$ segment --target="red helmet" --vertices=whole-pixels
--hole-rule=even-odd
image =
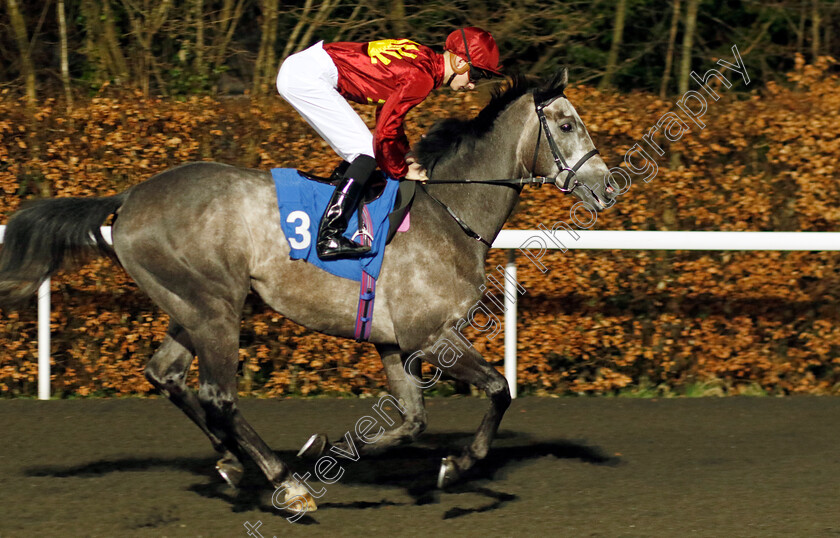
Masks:
[[[489,72],[500,76],[503,74],[499,71],[499,49],[494,39],[490,33],[477,27],[467,27],[451,32],[445,42],[445,49],[465,59],[471,67],[475,67]]]

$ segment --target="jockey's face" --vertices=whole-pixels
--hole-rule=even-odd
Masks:
[[[457,91],[470,91],[474,89],[475,85],[469,78],[469,70],[468,72],[455,76],[450,85],[450,89]]]

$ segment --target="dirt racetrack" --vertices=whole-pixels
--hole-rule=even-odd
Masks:
[[[271,489],[252,468],[245,475],[247,486],[234,493],[214,472],[215,456],[204,436],[176,408],[163,399],[79,400],[64,401],[0,400],[0,533],[1,537],[154,536],[248,537],[245,523],[258,526],[251,536],[503,536],[840,536],[840,398],[751,398],[710,399],[520,399],[513,402],[489,457],[464,483],[442,492],[434,488],[440,457],[470,438],[488,402],[471,398],[429,399],[429,429],[417,444],[377,457],[370,456],[342,465],[347,472],[319,498],[319,510],[293,526],[270,504]],[[312,471],[312,463],[294,460],[297,449],[315,430],[339,437],[376,403],[368,399],[328,400],[245,400],[240,404],[247,418],[279,454],[300,472]]]

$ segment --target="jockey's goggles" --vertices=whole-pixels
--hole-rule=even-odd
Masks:
[[[476,67],[470,64],[469,73],[469,82],[476,83],[483,79],[492,79],[495,75],[483,69]]]

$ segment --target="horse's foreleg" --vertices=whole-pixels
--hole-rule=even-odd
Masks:
[[[321,434],[313,435],[298,455],[312,458],[320,456],[333,446],[344,453],[351,453],[356,449],[360,455],[379,453],[396,446],[413,442],[426,428],[427,417],[421,388],[410,381],[405,371],[403,358],[398,347],[391,346],[377,346],[388,379],[391,395],[395,397],[400,407],[395,408],[402,418],[402,424],[391,430],[387,430],[371,442],[360,440],[353,429],[347,431],[353,438],[354,447],[350,447],[346,440],[341,439],[330,445],[325,435]],[[411,365],[415,376],[420,376],[420,362],[414,361]]]
[[[231,486],[236,487],[243,473],[243,468],[238,455],[228,450],[223,442],[208,428],[206,414],[194,392],[187,387],[186,382],[187,372],[194,358],[194,352],[187,333],[177,323],[171,322],[163,343],[150,360],[145,370],[145,376],[148,381],[186,414],[209,438],[215,450],[223,455],[217,464],[217,469],[222,476]]]
[[[375,443],[363,445],[372,452],[383,450],[397,445],[411,443],[426,429],[427,417],[422,389],[416,384],[412,382],[406,373],[405,366],[406,355],[401,354],[399,350],[394,348],[378,348],[389,384],[391,394],[396,397],[403,409],[396,409],[401,414],[403,421],[401,425],[393,430],[386,431]],[[415,360],[410,366],[415,377],[419,377],[421,364]]]
[[[445,365],[441,364],[436,354],[427,350],[423,358],[455,379],[473,384],[486,393],[490,400],[490,407],[483,418],[472,443],[465,448],[460,456],[451,456],[443,459],[438,478],[438,487],[444,487],[454,482],[466,471],[474,466],[477,461],[486,457],[491,443],[498,429],[500,423],[511,401],[510,392],[506,379],[493,367],[487,363],[475,349],[471,347],[455,360],[454,364]],[[419,376],[415,376],[415,380],[419,383]]]

